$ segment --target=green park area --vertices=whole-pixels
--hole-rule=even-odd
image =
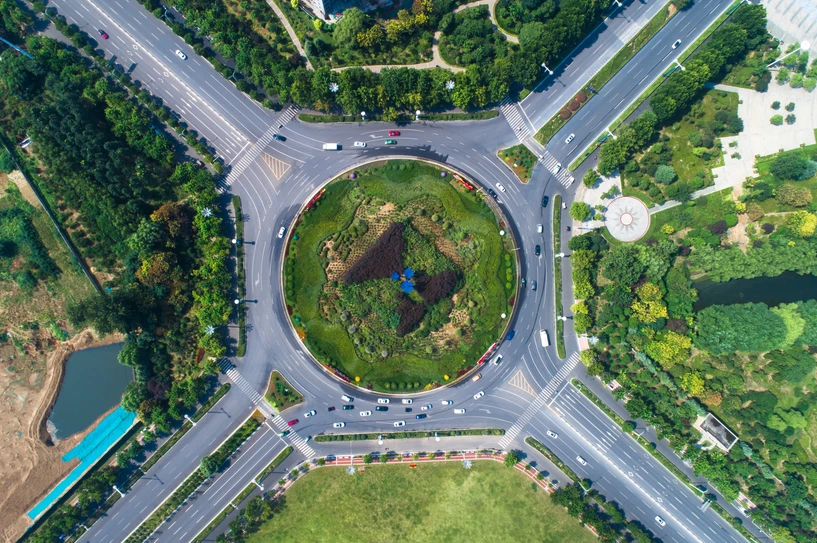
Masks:
[[[250,543],[281,541],[335,542],[340,541],[403,541],[410,542],[489,541],[493,543],[527,541],[546,543],[582,543],[596,540],[593,534],[568,515],[567,511],[553,502],[547,493],[522,474],[499,463],[482,461],[465,470],[461,462],[420,464],[415,470],[406,465],[366,466],[365,472],[348,475],[345,468],[323,468],[309,472],[285,494],[285,504],[254,534],[246,540]]]
[[[501,223],[481,194],[437,167],[414,161],[388,161],[371,165],[331,182],[315,205],[303,214],[293,231],[285,263],[287,307],[297,332],[317,359],[361,385],[380,390],[408,391],[426,389],[451,380],[471,368],[501,333],[514,300],[516,285],[512,241],[500,235]]]

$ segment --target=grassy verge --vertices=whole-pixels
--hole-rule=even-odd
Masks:
[[[236,195],[232,195],[232,203],[234,211],[235,223],[236,272],[237,282],[237,295],[238,299],[244,299],[246,295],[246,275],[244,262],[245,252],[243,243],[244,241],[244,235],[243,212],[240,197]],[[246,351],[246,304],[237,304],[238,316],[238,342],[236,356],[240,358],[244,356]]]
[[[175,510],[207,479],[199,468],[193,473],[139,526],[139,528],[126,539],[126,543],[134,543],[141,542],[148,538],[165,520]],[[228,459],[243,442],[251,436],[261,423],[256,417],[252,416],[225,441],[215,452],[210,455],[220,467]]]
[[[425,462],[414,469],[404,464],[368,465],[364,472],[349,476],[343,466],[314,469],[300,476],[298,483],[287,490],[285,507],[245,540],[249,543],[284,541],[536,541],[542,543],[589,543],[597,540],[592,533],[570,517],[564,508],[556,504],[542,488],[525,474],[492,461],[473,462],[471,469],[464,469],[462,462]]]
[[[303,403],[304,399],[303,395],[296,389],[277,371],[273,371],[270,376],[268,387],[265,397],[266,401],[278,412],[282,411],[292,406]]]
[[[381,436],[383,440],[419,438],[443,437],[466,436],[479,436],[488,435],[501,436],[505,434],[505,430],[501,429],[466,429],[462,430],[450,430],[428,431],[374,433],[347,434],[327,435],[320,435],[313,437],[316,442],[350,441],[365,440],[378,440]]]
[[[519,180],[523,183],[527,183],[530,179],[534,168],[537,162],[537,158],[523,143],[509,148],[500,150],[497,154],[506,166],[512,170]]]
[[[535,135],[535,139],[543,145],[547,145],[550,140],[575,114],[584,105],[592,98],[592,92],[585,86],[573,97],[564,104],[558,113],[551,117]]]
[[[561,257],[554,256],[554,311],[556,316],[560,316],[564,315],[563,306],[562,291],[563,287],[562,282],[562,276]],[[552,222],[553,236],[553,250],[555,255],[561,252],[561,209],[562,199],[561,195],[555,195],[553,205],[553,218]],[[564,322],[561,320],[556,320],[556,342],[557,354],[562,360],[566,355],[566,351],[564,343]]]
[[[583,479],[577,475],[575,472],[560,460],[556,454],[543,444],[537,440],[531,437],[527,437],[525,440],[526,443],[544,455],[566,475],[574,481],[572,482],[579,482]]]
[[[484,120],[493,118],[498,116],[498,111],[494,109],[468,113],[467,112],[435,113],[421,114],[418,120],[431,121],[452,121],[475,120]],[[310,114],[298,114],[299,120],[309,123],[358,123],[365,121],[360,115],[332,115]],[[367,121],[398,122],[411,122],[415,121],[415,116],[411,114],[400,114],[395,118],[386,118],[379,114],[371,114],[367,115]]]
[[[580,106],[584,105],[632,59],[635,55],[671,18],[678,10],[670,12],[670,4],[667,4],[642,28],[636,36],[609,61],[605,65],[601,70],[590,79],[584,90],[588,98],[584,103],[580,102]],[[539,131],[534,137],[545,146],[560,128],[566,124],[570,117],[564,118],[557,112]],[[568,110],[571,99],[560,111]]]
[[[698,39],[681,54],[678,60],[682,63],[722,24],[743,0],[736,0],[733,4],[700,35]],[[610,124],[609,129],[611,132],[616,130],[664,81],[667,78],[663,75],[654,81],[636,100],[631,103],[617,119]],[[598,148],[601,142],[593,141],[580,156],[569,165],[568,170],[573,171],[588,157]],[[671,72],[664,72],[667,75]]]
[[[263,483],[263,482],[274,470],[277,467],[293,452],[293,448],[290,446],[288,446],[272,460],[268,466],[263,469],[256,479],[259,483]]]

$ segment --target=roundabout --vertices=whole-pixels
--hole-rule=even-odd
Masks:
[[[517,293],[517,263],[512,236],[504,230],[507,222],[499,209],[470,181],[438,164],[406,160],[390,160],[361,165],[326,184],[298,215],[288,241],[284,263],[284,295],[295,333],[321,365],[343,380],[371,390],[394,393],[427,391],[454,381],[474,367],[498,341],[511,318]]]

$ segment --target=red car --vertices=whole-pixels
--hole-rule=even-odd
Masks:
[[[293,426],[299,422],[299,420],[298,419],[294,419],[290,421],[287,422],[288,426]]]
[[[98,32],[100,36],[104,39],[108,39],[109,37],[103,30],[99,29],[98,28]]]
[[[393,131],[389,131],[388,134],[390,136],[400,136],[400,131],[396,131],[392,130]]]

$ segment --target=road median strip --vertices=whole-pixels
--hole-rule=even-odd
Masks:
[[[506,433],[504,429],[465,429],[461,430],[418,431],[410,432],[393,432],[371,433],[345,434],[317,435],[313,439],[317,442],[354,441],[363,440],[378,440],[381,438],[384,440],[403,439],[445,437],[470,436],[502,436]]]
[[[555,195],[553,204],[552,227],[554,259],[554,312],[557,317],[563,316],[562,283],[562,276],[561,257],[554,256],[561,253],[561,210],[562,198],[560,194]],[[566,352],[564,340],[564,321],[560,319],[556,319],[556,335],[555,339],[558,358],[563,359],[566,357]]]
[[[495,109],[482,110],[484,111],[470,112],[432,113],[420,114],[418,119],[415,115],[404,113],[399,114],[395,117],[387,117],[381,114],[367,114],[366,119],[359,115],[331,115],[302,113],[298,115],[298,119],[303,122],[310,123],[361,123],[365,121],[375,121],[401,123],[409,123],[417,121],[452,121],[485,120],[497,117],[500,113]]]

